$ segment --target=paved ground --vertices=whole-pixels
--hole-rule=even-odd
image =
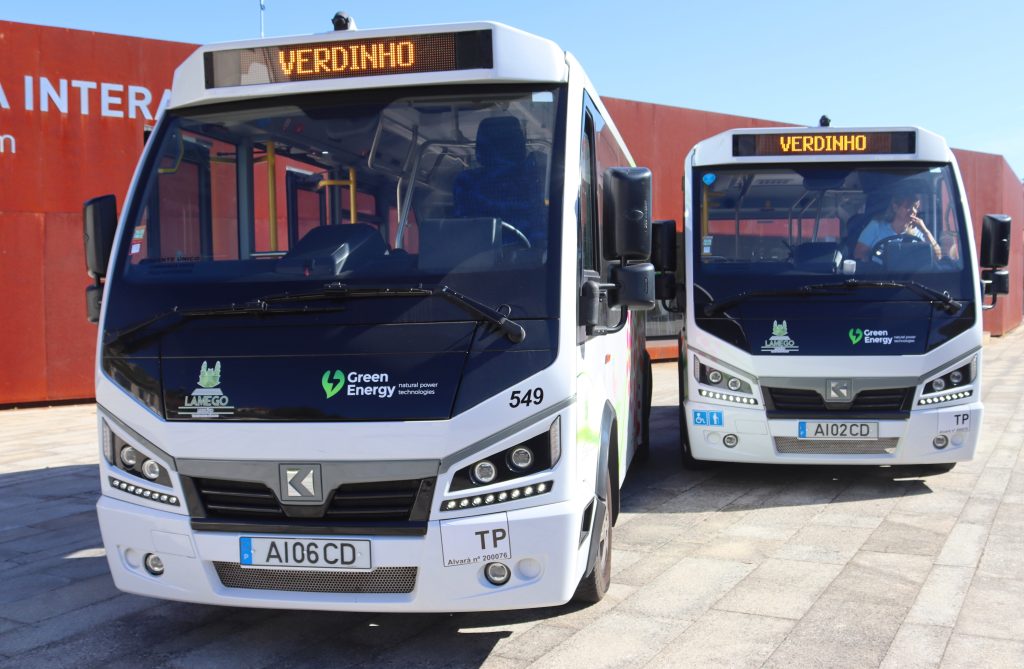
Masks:
[[[631,473],[624,491],[624,511],[615,530],[614,576],[609,597],[596,606],[478,615],[384,615],[304,613],[217,608],[164,602],[117,593],[107,572],[93,507],[97,493],[94,407],[82,406],[0,412],[0,667],[343,667],[626,667],[726,666],[811,667],[1024,667],[1024,330],[986,345],[984,434],[977,459],[946,474],[930,475],[879,468],[813,468],[722,466],[700,473],[683,472],[677,463],[675,365],[657,365],[653,461]]]

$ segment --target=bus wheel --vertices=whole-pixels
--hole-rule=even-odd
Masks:
[[[591,542],[598,542],[596,559],[590,573],[585,575],[578,586],[573,598],[575,602],[592,603],[599,602],[604,596],[609,588],[611,571],[612,524],[610,503],[612,494],[611,483],[611,476],[607,476],[604,493],[606,501],[596,500],[597,520],[600,524],[597,532],[592,535]],[[591,544],[591,550],[595,549]]]

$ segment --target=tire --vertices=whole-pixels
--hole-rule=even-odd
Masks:
[[[610,584],[611,566],[612,528],[611,507],[611,475],[606,477],[604,494],[605,501],[598,499],[596,508],[600,513],[600,518],[596,518],[601,524],[597,532],[592,531],[591,542],[598,541],[597,556],[591,571],[582,578],[573,597],[573,601],[588,604],[599,602],[607,592]]]

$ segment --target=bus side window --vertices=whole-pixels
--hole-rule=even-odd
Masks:
[[[582,270],[598,271],[596,255],[596,213],[593,150],[593,123],[588,113],[585,119],[584,134],[581,143],[581,189],[579,197],[579,264]]]

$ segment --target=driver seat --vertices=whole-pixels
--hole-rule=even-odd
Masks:
[[[526,139],[519,119],[512,116],[501,116],[483,119],[478,127],[475,150],[478,167],[459,173],[453,184],[453,216],[459,218],[494,218],[505,222],[522,231],[533,244],[544,239],[546,235],[546,209],[544,201],[543,173],[532,156],[527,155]],[[514,235],[506,229],[503,237],[510,241]]]

